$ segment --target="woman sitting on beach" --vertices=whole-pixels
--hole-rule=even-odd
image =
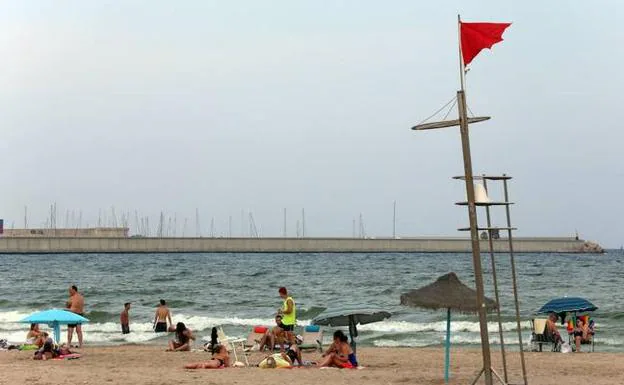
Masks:
[[[188,364],[183,367],[186,369],[216,369],[228,367],[230,366],[230,362],[229,355],[225,346],[223,345],[218,345],[216,348],[211,360],[207,361]]]
[[[195,337],[190,329],[186,327],[184,323],[178,322],[176,326],[175,333],[175,338],[169,342],[169,347],[166,351],[190,351],[191,340],[195,340]]]
[[[35,345],[39,347],[43,346],[45,340],[42,335],[42,333],[39,329],[39,325],[34,323],[30,325],[30,329],[27,334],[26,339],[25,345]]]
[[[583,343],[587,343],[591,342],[591,330],[588,324],[585,323],[583,317],[578,317],[576,322],[576,326],[574,329],[574,338],[575,342],[576,352],[580,352],[581,344]]]
[[[337,330],[333,336],[333,342],[328,349],[323,354],[324,360],[318,365],[322,367],[354,368],[358,366],[356,356],[348,342],[348,338],[341,330]]]

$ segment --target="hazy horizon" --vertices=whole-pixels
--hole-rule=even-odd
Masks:
[[[234,236],[249,230],[249,212],[262,236],[282,236],[284,207],[288,210],[288,235],[296,235],[296,222],[304,208],[307,236],[352,236],[353,221],[362,216],[367,236],[391,236],[393,202],[397,201],[397,236],[467,236],[455,230],[468,225],[467,209],[453,204],[464,199],[463,184],[450,178],[464,173],[457,128],[413,133],[410,128],[453,98],[458,87],[457,13],[467,21],[513,22],[500,43],[476,57],[467,76],[467,101],[474,114],[493,116],[490,121],[470,126],[474,173],[511,174],[512,220],[520,236],[573,236],[578,229],[580,237],[612,248],[621,246],[624,210],[618,200],[624,191],[624,172],[619,149],[624,141],[617,97],[624,83],[619,66],[624,56],[623,6],[618,1],[580,2],[494,1],[423,3],[398,0],[382,5],[375,1],[299,2],[137,1],[42,1],[0,3],[2,70],[0,74],[0,148],[3,152],[1,217],[7,228],[24,226],[24,206],[28,206],[28,227],[42,227],[50,214],[50,204],[57,203],[57,228],[74,212],[74,226],[82,210],[81,224],[97,225],[98,218],[129,213],[132,227],[136,216],[148,216],[153,233],[161,211],[176,219],[178,236],[187,217],[187,235],[195,235],[195,210],[199,209],[202,234],[208,234],[213,216],[217,235],[227,234],[231,215]],[[504,224],[504,210],[494,210],[495,223]]]

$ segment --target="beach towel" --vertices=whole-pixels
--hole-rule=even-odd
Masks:
[[[52,359],[56,360],[66,360],[79,359],[81,355],[77,353],[70,353],[72,354],[61,355],[58,356]]]

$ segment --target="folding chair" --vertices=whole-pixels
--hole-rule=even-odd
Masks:
[[[542,353],[543,345],[552,345],[551,351],[558,351],[559,347],[553,335],[546,329],[547,319],[536,318],[531,320],[532,330],[532,334],[530,343],[533,351],[538,351]]]
[[[223,329],[221,325],[217,329],[217,334],[219,343],[225,346],[228,352],[232,352],[234,356],[235,361],[238,361],[237,349],[240,349],[243,356],[245,360],[246,366],[249,366],[249,362],[246,354],[245,353],[245,347],[244,342],[245,344],[246,339],[235,339],[227,336]]]
[[[270,329],[268,327],[260,326],[256,326],[252,328],[252,329],[244,343],[245,349],[247,351],[251,350],[252,348],[258,344],[258,343],[263,337],[265,333],[265,332]]]
[[[305,350],[311,350],[313,349],[322,352],[323,332],[319,325],[308,325],[304,327],[302,338],[303,336],[303,343],[299,347],[300,349]]]

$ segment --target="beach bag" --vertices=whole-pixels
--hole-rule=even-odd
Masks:
[[[572,349],[569,343],[565,342],[564,341],[561,345],[560,352],[563,353],[571,353],[572,351]]]

